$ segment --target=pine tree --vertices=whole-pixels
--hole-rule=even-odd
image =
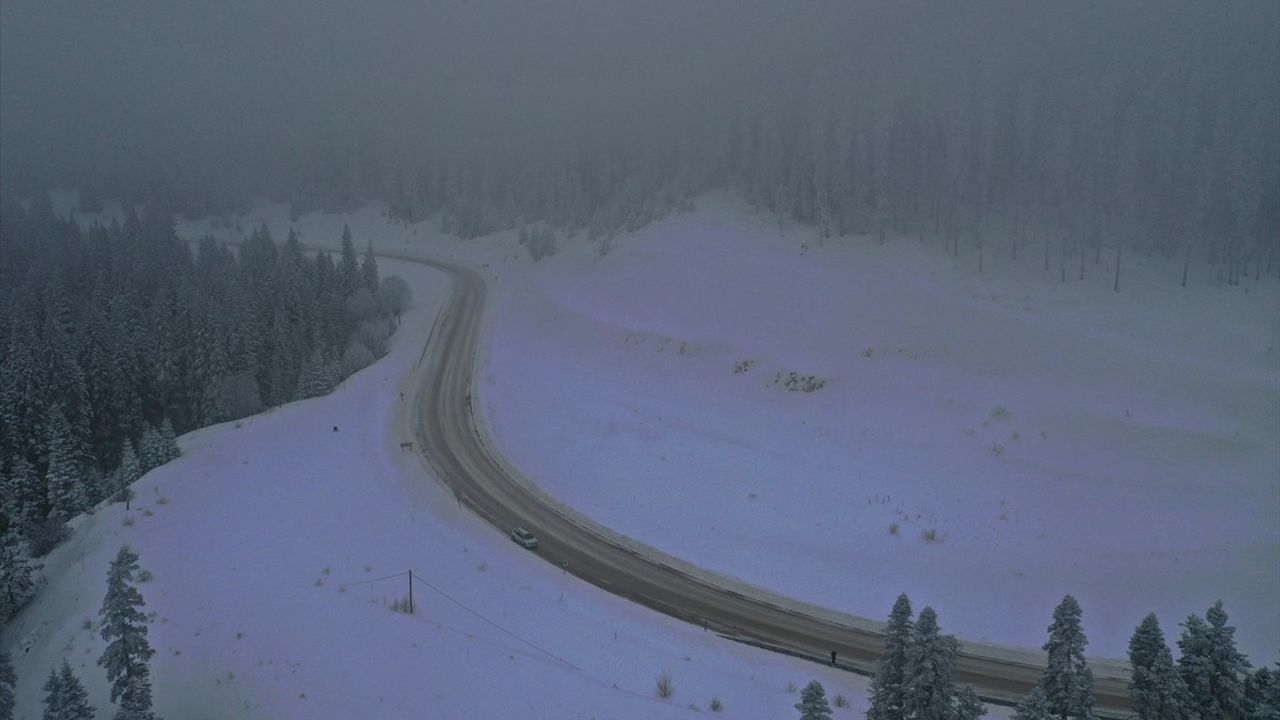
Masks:
[[[15,455],[12,459],[9,475],[7,480],[13,500],[18,506],[10,509],[18,514],[10,519],[16,523],[10,527],[25,533],[31,530],[43,520],[41,508],[44,498],[39,478],[33,465],[20,455]]]
[[[123,501],[129,491],[130,486],[142,476],[142,472],[140,463],[131,440],[125,438],[121,452],[121,460],[113,475],[113,485],[116,492],[116,502]]]
[[[80,681],[74,674],[68,662],[64,660],[60,670],[51,670],[49,678],[44,687],[46,694],[43,720],[92,720],[95,714],[94,710],[89,704],[86,690]]]
[[[1178,644],[1181,651],[1179,662],[1181,673],[1190,695],[1192,707],[1203,718],[1220,718],[1224,720],[1236,720],[1244,717],[1242,679],[1250,667],[1244,655],[1236,650],[1234,638],[1235,628],[1227,625],[1228,619],[1221,601],[1217,601],[1207,612],[1204,621],[1192,614],[1184,624],[1184,633]]]
[[[298,379],[297,398],[304,399],[322,396],[330,392],[333,386],[329,365],[317,350],[303,363]]]
[[[36,567],[31,564],[27,544],[16,530],[12,529],[0,539],[0,622],[6,621],[27,603],[34,594],[35,588],[31,575]]]
[[[168,417],[162,419],[161,427],[159,432],[160,442],[160,449],[166,463],[181,456],[181,451],[176,441],[176,434]]]
[[[102,618],[101,637],[109,643],[97,663],[106,669],[108,679],[111,684],[111,702],[121,701],[121,711],[127,704],[150,707],[149,669],[147,663],[154,653],[147,640],[148,630],[143,612],[144,600],[134,585],[134,574],[138,569],[138,554],[127,546],[123,546],[109,568],[106,594],[99,614]],[[140,697],[145,690],[147,697]]]
[[[14,720],[16,675],[14,671],[11,659],[7,652],[0,652],[0,720]]]
[[[140,674],[129,678],[121,695],[120,707],[113,720],[158,720],[152,709],[152,689],[149,674]]]
[[[916,621],[910,644],[907,650],[907,661],[904,679],[904,708],[903,717],[913,720],[949,720],[952,712],[952,699],[954,692],[951,682],[955,656],[958,651],[958,643],[954,637],[941,634],[935,611],[930,607],[924,607]]]
[[[1132,636],[1129,645],[1129,656],[1132,672],[1129,688],[1131,704],[1136,720],[1194,720],[1195,716],[1190,709],[1190,697],[1184,682],[1174,666],[1173,659],[1155,615],[1150,613],[1139,625]]]
[[[818,681],[812,680],[801,692],[801,701],[793,706],[800,711],[800,720],[832,720],[831,709],[827,700],[823,686]]]
[[[1245,716],[1250,720],[1280,720],[1280,679],[1277,678],[1277,674],[1266,666],[1249,675],[1244,684],[1244,702]]]
[[[138,457],[140,464],[140,470],[143,475],[166,462],[167,455],[161,435],[151,425],[145,424],[138,446]]]
[[[1048,698],[1044,690],[1040,687],[1036,687],[1023,702],[1018,705],[1015,713],[1011,716],[1011,720],[1054,720],[1054,716],[1051,711]]]
[[[341,294],[339,299],[344,299],[356,290],[361,284],[357,258],[349,228],[344,224],[341,240],[341,257],[338,268],[339,284]]]
[[[867,712],[867,720],[902,720],[904,703],[903,692],[907,653],[913,631],[912,610],[907,594],[900,594],[894,604],[885,632],[885,649],[878,660],[870,691],[870,706]]]
[[[965,685],[956,695],[956,705],[952,720],[977,720],[986,715],[986,709],[972,685]]]
[[[1050,637],[1043,648],[1048,654],[1047,668],[1041,679],[1040,685],[1045,691],[1052,713],[1063,720],[1087,720],[1094,717],[1092,709],[1094,701],[1092,671],[1087,667],[1084,652],[1087,641],[1081,625],[1082,610],[1072,595],[1066,595],[1054,612],[1053,620],[1048,629]]]
[[[379,288],[379,274],[375,256],[372,249],[372,243],[370,242],[367,247],[360,270],[363,284],[368,289],[370,293],[376,296]]]
[[[80,454],[76,449],[71,429],[60,406],[55,406],[50,414],[48,429],[49,462],[45,480],[47,487],[50,516],[59,521],[64,521],[74,517],[89,507],[89,503],[85,481],[86,468],[80,463]]]

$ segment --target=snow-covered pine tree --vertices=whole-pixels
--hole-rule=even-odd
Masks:
[[[317,349],[302,365],[298,380],[297,397],[303,399],[322,396],[330,392],[333,387],[330,366]]]
[[[145,474],[151,470],[165,463],[167,455],[163,446],[163,440],[159,433],[149,424],[145,424],[138,445],[138,457],[140,465],[141,474]]]
[[[985,716],[987,711],[972,685],[966,685],[956,693],[956,704],[952,720],[977,720]]]
[[[6,621],[29,601],[33,594],[35,587],[31,577],[34,568],[30,561],[27,543],[16,530],[11,528],[0,540],[0,622]]]
[[[344,299],[356,290],[361,284],[357,257],[352,240],[352,236],[348,226],[344,224],[341,239],[341,255],[337,270],[339,285],[341,292],[340,299]]]
[[[367,246],[360,269],[361,277],[364,286],[368,289],[370,293],[376,295],[379,288],[379,273],[371,241]]]
[[[1094,703],[1092,671],[1086,665],[1084,650],[1087,640],[1081,625],[1082,611],[1076,599],[1068,593],[1054,611],[1053,620],[1048,629],[1049,638],[1043,648],[1048,653],[1048,664],[1039,684],[1045,691],[1052,714],[1062,720],[1091,720],[1094,716],[1092,708]]]
[[[1266,666],[1249,675],[1244,684],[1244,706],[1247,720],[1280,720],[1280,679],[1275,672]]]
[[[818,681],[812,680],[801,690],[801,701],[793,706],[800,712],[800,720],[832,720],[831,709],[826,697],[824,688]]]
[[[14,720],[16,675],[14,671],[11,659],[7,652],[0,652],[0,720]]]
[[[1040,687],[1035,687],[1025,700],[1017,706],[1015,713],[1011,716],[1011,720],[1054,720],[1055,716],[1051,712],[1048,698],[1044,690]]]
[[[1155,615],[1150,613],[1141,622],[1133,634],[1129,644],[1129,657],[1132,669],[1129,693],[1135,720],[1194,720],[1197,716],[1190,711],[1190,697],[1186,687],[1174,664],[1173,659]]]
[[[113,473],[112,484],[117,502],[123,501],[129,491],[130,486],[142,476],[140,461],[134,449],[132,441],[126,438],[123,442],[121,452],[121,460],[119,465]]]
[[[96,713],[88,701],[87,693],[83,685],[73,672],[68,662],[64,660],[60,669],[52,670],[44,687],[46,693],[43,720],[92,720]]]
[[[102,618],[101,637],[109,643],[97,663],[106,669],[111,688],[111,702],[120,702],[122,712],[127,704],[133,707],[150,707],[149,669],[147,663],[154,653],[147,639],[148,630],[143,612],[144,600],[134,585],[134,574],[138,569],[138,554],[127,546],[122,546],[109,568],[106,594],[99,614]],[[147,698],[138,696],[145,691]]]
[[[39,436],[38,428],[46,413],[49,392],[34,354],[38,336],[23,313],[19,311],[19,304],[14,301],[11,312],[9,341],[0,364],[0,430],[0,453],[7,452],[15,456],[29,454],[37,448]]]
[[[85,485],[85,468],[80,461],[81,453],[76,449],[70,426],[67,422],[60,406],[55,406],[50,413],[47,426],[49,454],[49,462],[45,478],[51,517],[59,521],[64,521],[76,516],[90,506]]]
[[[148,673],[128,678],[125,688],[121,695],[120,706],[113,720],[158,720],[152,709],[152,688]]]
[[[41,505],[44,499],[40,480],[33,465],[20,455],[14,455],[11,460],[8,482],[15,500],[19,503],[16,525],[11,525],[11,529],[17,529],[25,533],[40,523],[43,519],[41,512]]]
[[[1184,633],[1178,644],[1181,651],[1179,666],[1191,698],[1192,707],[1203,718],[1220,718],[1224,720],[1236,720],[1244,717],[1243,694],[1243,679],[1249,667],[1245,656],[1237,651],[1234,639],[1235,628],[1226,624],[1228,619],[1220,600],[1207,611],[1204,621],[1192,614],[1184,624]]]
[[[951,681],[958,644],[953,636],[941,634],[935,610],[926,606],[921,612],[915,624],[907,654],[903,691],[903,717],[912,720],[950,720],[953,709],[952,702],[954,691]]]
[[[164,462],[168,462],[181,456],[181,451],[176,441],[176,434],[169,418],[165,417],[162,421],[159,433],[161,443],[160,448],[163,454]]]
[[[907,594],[900,594],[894,604],[885,630],[885,648],[878,660],[870,691],[870,705],[866,716],[867,720],[903,720],[903,685],[906,668],[907,650],[910,644],[913,628],[911,604]]]

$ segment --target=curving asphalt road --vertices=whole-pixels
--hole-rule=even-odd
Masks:
[[[387,253],[386,257],[428,264],[449,276],[454,287],[437,318],[423,355],[413,423],[418,445],[441,479],[461,502],[505,534],[518,524],[530,528],[541,540],[536,556],[608,591],[735,640],[826,663],[836,650],[841,668],[870,674],[883,646],[882,624],[790,599],[690,565],[609,530],[557,502],[525,478],[491,446],[472,406],[471,393],[486,298],[484,278],[475,270],[455,263]],[[1044,665],[1044,655],[995,646],[964,642],[956,661],[955,681],[972,684],[985,700],[1003,704],[1018,703],[1036,684]],[[1127,666],[1116,661],[1090,659],[1095,676],[1096,712],[1105,718],[1128,717]]]

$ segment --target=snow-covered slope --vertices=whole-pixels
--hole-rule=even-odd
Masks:
[[[45,559],[45,590],[11,625],[3,640],[19,671],[18,718],[39,717],[47,672],[66,658],[87,686],[99,717],[111,716],[105,673],[95,664],[105,645],[95,631],[109,561],[124,542],[136,548],[153,579],[138,586],[155,618],[150,629],[156,710],[169,720],[329,718],[694,718],[718,696],[728,718],[785,718],[799,697],[786,688],[816,678],[855,704],[839,715],[854,718],[866,685],[859,677],[736,644],[639,608],[555,570],[455,505],[414,455],[400,450],[408,381],[447,287],[442,277],[420,265],[383,261],[382,273],[404,276],[414,287],[415,307],[406,315],[389,356],[353,377],[328,397],[294,403],[244,421],[202,429],[179,439],[185,455],[140,479],[131,511],[116,503],[76,522],[75,536]],[[365,582],[410,570],[449,598],[419,582],[414,590],[416,616],[395,612],[388,606],[407,595],[407,578]],[[670,671],[676,692],[666,701],[655,696],[655,675]]]
[[[910,238],[881,246],[867,238],[830,240],[822,248],[806,228],[779,229],[775,218],[751,215],[734,202],[712,196],[694,214],[673,216],[619,242],[603,260],[577,242],[552,260],[501,268],[489,349],[477,391],[500,449],[553,495],[603,524],[693,562],[782,593],[857,614],[879,618],[898,592],[935,606],[949,629],[971,639],[1038,648],[1054,606],[1066,592],[1080,597],[1093,653],[1123,657],[1129,636],[1143,615],[1154,610],[1175,639],[1179,620],[1224,598],[1242,647],[1256,663],[1275,661],[1280,642],[1280,290],[1274,280],[1227,289],[1198,278],[1179,288],[1180,264],[1128,256],[1119,295],[1112,293],[1111,257],[1088,258],[1085,282],[1043,272],[1039,245],[1032,243],[1018,264],[987,256],[985,275],[976,273],[976,256],[956,259]],[[787,391],[790,373],[826,382],[815,392]]]

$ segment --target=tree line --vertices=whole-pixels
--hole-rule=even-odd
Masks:
[[[327,393],[342,379],[381,356],[410,294],[401,277],[380,278],[371,244],[360,260],[350,233],[344,229],[340,254],[306,253],[294,233],[278,244],[264,226],[254,231],[236,252],[205,237],[195,248],[177,238],[170,218],[158,214],[129,212],[123,222],[82,228],[71,219],[56,216],[47,196],[38,196],[28,207],[8,202],[0,212],[0,350],[0,531],[8,556],[24,539],[39,556],[62,538],[64,522],[125,488],[147,471],[177,456],[176,435],[210,424],[240,418],[274,405]]]
[[[386,200],[394,217],[413,222],[434,218],[443,231],[465,237],[542,224],[597,239],[641,226],[711,189],[731,189],[756,207],[820,228],[821,237],[900,234],[936,238],[953,253],[970,252],[978,263],[995,251],[1041,263],[1067,281],[1106,262],[1117,267],[1126,248],[1213,266],[1213,277],[1230,284],[1280,272],[1280,147],[1274,121],[1280,114],[1280,52],[1273,5],[1161,3],[1034,5],[1012,3],[990,12],[979,6],[909,6],[842,12],[795,12],[787,27],[810,45],[757,48],[773,66],[735,66],[695,102],[663,107],[656,118],[570,139],[531,138],[527,146],[426,132],[431,116],[405,123],[405,134],[370,133],[356,141],[300,136],[239,165],[208,159],[193,138],[172,151],[191,161],[150,168],[131,155],[127,162],[86,153],[61,182],[86,188],[90,206],[107,196],[198,216],[232,213],[260,194],[291,203],[294,213],[349,210],[368,200]]]
[[[1154,613],[1143,619],[1130,638],[1128,655],[1131,668],[1129,695],[1133,720],[1274,720],[1280,716],[1280,673],[1265,666],[1253,672],[1245,656],[1236,649],[1234,630],[1220,600],[1202,616],[1194,614],[1185,619],[1178,644],[1181,654],[1176,663]],[[956,689],[952,679],[960,644],[953,636],[941,634],[936,612],[927,606],[914,618],[910,599],[904,594],[897,597],[885,629],[885,646],[874,672],[865,720],[976,720],[987,713],[971,685]],[[1054,611],[1045,645],[1047,664],[1035,689],[1017,706],[1013,720],[1095,720],[1093,677],[1084,654],[1088,642],[1082,627],[1082,608],[1074,597],[1067,594]],[[815,681],[807,685],[797,706],[803,720],[831,720],[831,710],[821,685]]]

